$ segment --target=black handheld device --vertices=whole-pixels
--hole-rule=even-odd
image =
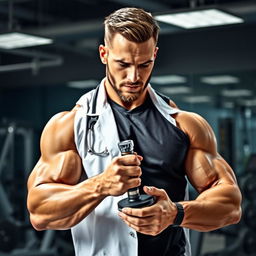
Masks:
[[[155,198],[152,196],[145,194],[141,195],[139,191],[139,187],[134,187],[136,188],[132,188],[127,191],[128,197],[119,201],[118,204],[118,208],[120,212],[124,207],[136,208],[140,208],[152,205],[155,203]],[[121,152],[121,155],[134,154],[134,144],[133,140],[126,140],[119,143],[118,142],[118,146]]]

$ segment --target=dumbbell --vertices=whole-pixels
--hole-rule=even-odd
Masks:
[[[155,198],[152,196],[145,194],[141,195],[139,191],[139,186],[135,188],[129,189],[127,193],[128,194],[128,198],[123,199],[118,202],[118,209],[120,212],[123,208],[127,207],[134,208],[140,208],[152,205],[155,203]],[[118,144],[122,156],[129,154],[134,154],[134,144],[132,140],[126,140],[119,143]]]

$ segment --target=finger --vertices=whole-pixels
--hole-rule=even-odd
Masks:
[[[143,189],[144,190],[146,194],[158,197],[162,197],[167,198],[168,196],[165,190],[163,189],[159,189],[155,187],[151,186],[144,186]]]
[[[140,217],[150,217],[155,215],[155,209],[154,205],[152,206],[141,208],[123,208],[122,211],[124,213],[131,216]]]
[[[127,222],[129,221],[123,220],[127,225],[136,231],[143,234],[150,235],[156,235],[157,233],[152,227],[152,226],[148,225],[150,226],[142,226],[142,227],[134,225],[134,224]]]
[[[132,178],[131,178],[126,182],[127,190],[132,188],[139,187],[141,184],[141,179],[137,177],[135,178],[136,177]]]
[[[122,166],[122,169],[121,167],[118,173],[123,176],[134,177],[140,177],[142,175],[142,171],[140,167],[138,166]]]
[[[136,155],[130,154],[132,155],[126,155],[119,157],[118,158],[118,164],[122,165],[131,166],[135,166],[133,165],[139,166],[141,163],[142,157],[138,156],[140,155]]]
[[[125,221],[129,223],[138,227],[144,227],[151,226],[158,223],[157,222],[156,219],[152,216],[147,217],[143,218],[136,217],[127,215],[121,212],[119,212],[118,215]]]

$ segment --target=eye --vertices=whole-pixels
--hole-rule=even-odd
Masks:
[[[129,67],[129,64],[128,63],[120,62],[119,61],[119,66],[123,68]]]
[[[150,63],[144,63],[146,64],[141,64],[140,67],[143,68],[148,68],[150,65]]]

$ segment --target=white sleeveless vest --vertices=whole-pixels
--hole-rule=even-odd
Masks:
[[[82,221],[71,229],[76,256],[137,256],[137,251],[138,243],[136,231],[127,226],[118,215],[118,210],[117,205],[118,201],[126,197],[128,195],[124,195],[117,197],[110,196],[106,198]],[[94,143],[93,147],[96,152],[100,152],[107,148],[110,155],[103,157],[93,155],[87,152],[87,115],[91,113],[94,90],[87,93],[80,98],[77,103],[81,107],[76,113],[74,125],[74,135],[76,147],[81,159],[88,178],[102,173],[110,163],[112,159],[120,154],[118,147],[119,137],[112,109],[108,103],[104,84],[105,80],[104,78],[100,85],[97,98],[96,112],[99,117],[94,127]],[[153,103],[161,114],[170,122],[174,125],[176,125],[175,119],[170,116],[180,111],[170,107],[166,103],[160,96],[156,94],[152,87],[148,85],[148,91]],[[184,229],[186,240],[186,252],[185,256],[191,256],[188,230]],[[184,199],[188,200],[188,190]]]

